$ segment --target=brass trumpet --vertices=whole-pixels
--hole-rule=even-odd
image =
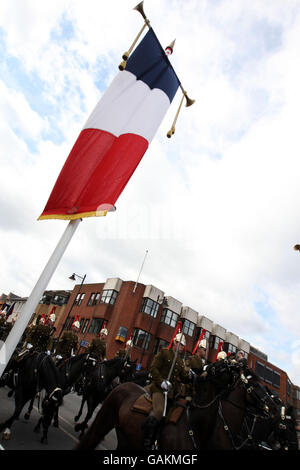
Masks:
[[[146,16],[143,9],[143,1],[142,1],[133,9],[136,10],[144,17],[145,22],[143,26],[135,39],[132,44],[128,51],[124,52],[122,56],[123,60],[120,64],[119,66],[119,70],[124,70],[126,66],[126,63],[135,45],[145,28],[147,26],[149,27],[150,22]]]
[[[180,84],[180,86],[183,92],[183,95],[178,109],[173,122],[171,129],[168,131],[167,136],[169,139],[175,132],[175,125],[181,108],[184,98],[186,98],[186,107],[190,106],[196,101],[191,99],[187,96],[186,90],[185,92]]]

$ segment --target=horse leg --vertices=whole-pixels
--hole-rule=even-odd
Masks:
[[[34,428],[33,432],[38,433],[40,432],[41,422],[42,424],[42,419],[41,417],[38,421],[38,422]]]
[[[91,450],[96,448],[97,446],[113,428],[117,426],[118,408],[115,402],[113,391],[110,396],[104,402],[91,426],[87,432],[82,438],[79,443],[74,450]]]
[[[29,407],[27,411],[24,416],[25,421],[26,420],[29,420],[31,412],[32,412],[35,396],[31,399],[29,406]]]
[[[59,426],[58,414],[58,410],[57,408],[54,412],[53,422],[53,426],[58,428]]]
[[[26,396],[23,395],[21,387],[17,387],[15,390],[15,410],[13,414],[9,419],[2,423],[0,423],[0,432],[3,431],[3,439],[8,440],[10,439],[11,435],[11,427],[14,421],[17,420],[23,408],[26,403],[31,397]]]
[[[82,422],[75,425],[75,431],[81,431],[80,436],[81,438],[83,435],[85,430],[88,426],[87,424],[99,402],[93,395],[89,395],[87,399],[87,404],[88,410],[85,418]]]
[[[78,415],[77,414],[74,418],[74,421],[77,422],[82,414],[83,409],[84,405],[85,401],[86,403],[86,398],[87,397],[83,396],[82,397],[81,405],[79,410]]]

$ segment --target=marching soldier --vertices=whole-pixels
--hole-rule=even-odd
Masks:
[[[80,329],[79,315],[77,315],[71,327],[71,331],[65,331],[61,338],[57,343],[55,352],[56,354],[56,359],[61,360],[67,359],[76,354],[78,347],[78,333]]]
[[[104,327],[100,330],[99,337],[94,338],[91,343],[87,351],[90,354],[94,357],[100,362],[106,360],[106,354],[107,344],[106,342],[108,334],[108,331],[105,324]]]
[[[151,450],[152,441],[154,437],[157,428],[164,414],[167,398],[171,400],[175,397],[180,381],[189,382],[189,374],[184,368],[184,364],[180,356],[186,344],[185,337],[180,333],[175,336],[172,349],[164,348],[155,356],[151,365],[150,372],[152,378],[152,382],[147,388],[151,393],[153,409],[147,419],[142,428],[144,431],[144,446],[145,450]],[[172,372],[169,381],[168,376],[172,368]]]

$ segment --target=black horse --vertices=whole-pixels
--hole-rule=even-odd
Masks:
[[[150,375],[149,371],[145,370],[139,371],[136,370],[136,360],[134,361],[127,359],[125,366],[122,373],[120,377],[120,382],[122,383],[129,382],[133,382],[143,387],[149,384],[151,380],[150,379]]]
[[[41,440],[42,443],[47,443],[48,428],[50,424],[56,409],[62,404],[62,389],[61,378],[52,358],[45,353],[35,351],[27,355],[19,362],[15,364],[13,377],[11,375],[9,386],[15,391],[15,410],[12,416],[6,421],[0,424],[0,431],[4,430],[3,439],[10,439],[11,433],[11,427],[13,423],[19,416],[25,404],[30,400],[34,399],[38,392],[44,389],[47,392],[42,404],[42,410],[43,414],[41,421],[43,428],[43,434]]]
[[[279,450],[283,451],[294,450],[298,450],[295,410],[290,406],[286,409],[278,397],[275,401],[277,408],[275,412],[270,413],[266,416],[258,416],[254,410],[250,410],[246,415],[241,431],[238,437],[243,449],[248,450]],[[250,435],[252,439],[248,439]]]
[[[61,379],[62,391],[62,395],[64,396],[71,392],[73,386],[81,379],[95,366],[96,362],[94,358],[87,353],[82,354],[73,356],[67,359],[59,361],[56,365],[58,369]],[[58,408],[57,408],[54,414],[53,420],[53,424],[55,427],[59,427]],[[29,419],[31,410],[32,410],[34,397],[31,402],[28,410],[25,415],[25,419]],[[35,431],[38,432],[42,423],[42,420],[40,420],[35,428]]]
[[[77,416],[76,414],[75,419],[77,422],[82,413],[84,404],[87,403],[88,410],[85,418],[82,422],[75,424],[75,431],[81,431],[80,437],[84,434],[85,430],[88,426],[87,424],[97,406],[104,401],[104,400],[113,388],[112,382],[117,377],[122,376],[127,363],[125,358],[115,358],[97,364],[93,369],[90,369],[90,373],[85,375],[85,382],[83,388],[83,394],[81,406]]]

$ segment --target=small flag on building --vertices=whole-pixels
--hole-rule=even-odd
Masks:
[[[8,319],[10,317],[14,310],[15,304],[17,302],[14,302],[9,308],[6,313],[6,319]]]

